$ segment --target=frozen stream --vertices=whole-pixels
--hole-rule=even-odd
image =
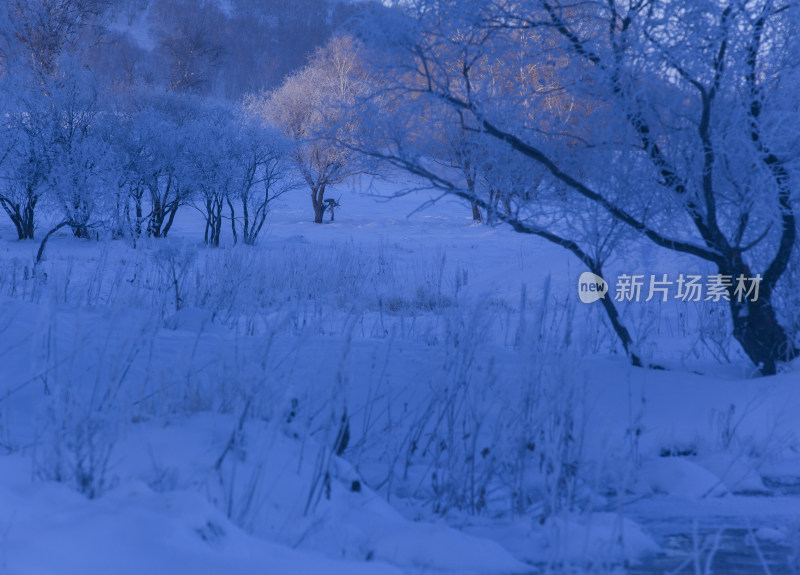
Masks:
[[[684,509],[667,501],[653,501],[641,502],[628,511],[628,515],[644,526],[661,547],[663,552],[646,558],[628,570],[631,574],[694,573],[703,574],[712,573],[729,575],[772,574],[797,574],[800,570],[798,551],[800,547],[800,494],[797,489],[800,484],[800,478],[765,478],[764,484],[771,488],[771,494],[736,495],[716,500],[701,501]],[[671,504],[674,508],[672,514],[666,511]]]

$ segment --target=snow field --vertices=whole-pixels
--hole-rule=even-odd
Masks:
[[[696,335],[686,317],[645,306],[625,310],[643,332],[651,329],[652,357],[674,369],[667,371],[632,369],[619,354],[598,310],[578,303],[573,282],[582,270],[557,248],[495,228],[470,224],[465,207],[448,199],[406,219],[420,197],[382,203],[350,191],[335,224],[313,225],[302,193],[275,208],[268,233],[259,246],[201,247],[192,212],[183,213],[172,238],[131,245],[123,241],[86,242],[59,235],[50,242],[45,263],[33,270],[34,245],[0,239],[0,510],[0,568],[12,573],[207,572],[334,573],[527,573],[542,567],[615,570],[660,548],[646,528],[647,506],[666,502],[683,515],[697,513],[696,501],[720,500],[713,514],[731,505],[768,534],[787,530],[786,522],[767,521],[756,503],[742,503],[741,493],[768,492],[761,477],[796,473],[796,376],[790,372],[765,380],[743,379],[749,368],[741,360],[703,376],[714,364],[711,352],[679,348]],[[674,270],[680,263],[662,260],[657,264]]]

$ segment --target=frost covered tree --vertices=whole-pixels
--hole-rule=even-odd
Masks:
[[[19,240],[34,239],[35,223],[35,210],[44,191],[45,179],[49,169],[48,149],[45,133],[45,120],[23,108],[9,105],[7,100],[3,118],[4,146],[1,168],[3,177],[0,183],[0,204],[14,226]]]
[[[233,114],[228,106],[220,105],[204,105],[186,126],[187,158],[190,163],[194,206],[204,215],[205,221],[204,241],[208,245],[219,247],[222,228],[223,209],[229,201],[238,167],[238,135]]]
[[[113,116],[103,113],[100,96],[92,74],[80,68],[69,73],[62,69],[54,88],[50,90],[47,104],[51,117],[51,137],[46,145],[50,161],[46,178],[46,202],[57,212],[61,214],[61,220],[57,227],[69,226],[76,238],[92,238],[91,229],[105,224],[107,191],[114,182],[116,174],[116,157],[110,142],[110,131],[116,127]]]
[[[293,167],[291,157],[292,147],[280,133],[243,118],[240,122],[236,152],[236,175],[232,192],[228,199],[234,241],[238,241],[240,231],[243,243],[254,246],[266,221],[271,202],[282,195],[301,186]],[[237,216],[236,206],[241,208],[241,216]]]
[[[187,152],[191,166],[192,203],[205,217],[205,244],[219,247],[224,215],[224,208],[228,208],[234,242],[238,242],[240,236],[245,244],[254,245],[264,225],[271,202],[284,193],[299,186],[290,158],[291,149],[281,134],[248,117],[238,106],[222,102],[204,102],[187,125]]]
[[[357,156],[345,144],[358,138],[364,125],[351,107],[370,90],[369,78],[360,62],[359,43],[350,36],[336,36],[325,46],[317,50],[306,67],[288,78],[280,88],[262,98],[260,105],[254,99],[251,107],[296,143],[293,153],[295,163],[310,190],[315,223],[321,223],[326,209],[325,196],[327,189],[361,170]],[[330,136],[335,132],[335,140]]]
[[[19,239],[34,239],[37,208],[44,203],[61,216],[59,227],[70,226],[76,237],[89,237],[90,222],[98,213],[97,207],[103,202],[102,179],[108,175],[110,154],[93,75],[67,56],[62,56],[56,69],[51,76],[38,76],[39,82],[32,88],[29,83],[31,75],[6,76],[6,87],[15,86],[14,95],[8,99],[9,105],[4,121],[8,137],[4,160],[1,165],[0,203],[14,225]]]
[[[433,158],[440,162],[459,171],[462,177],[462,181],[465,192],[474,199],[470,200],[473,221],[480,222],[484,220],[477,202],[483,177],[482,170],[481,148],[466,125],[464,115],[459,111],[449,114],[445,111],[440,117],[442,121],[436,133],[428,136],[432,145],[431,153]],[[426,124],[426,119],[422,118],[421,123]],[[426,132],[430,133],[430,123]]]
[[[81,66],[77,53],[78,38],[102,12],[105,3],[98,0],[13,0],[0,6],[0,101],[4,102],[2,119],[5,142],[0,155],[0,169],[3,177],[0,186],[0,204],[14,225],[19,239],[33,239],[37,207],[45,196],[63,210],[76,235],[82,235],[91,216],[92,192],[79,181],[95,170],[99,151],[87,144],[91,125],[97,112],[97,97],[92,74]]]
[[[519,232],[539,235],[572,251],[595,273],[603,270],[591,250],[608,242],[585,242],[592,229],[576,231],[557,215],[592,213],[607,221],[606,231],[619,224],[665,249],[686,254],[710,266],[732,285],[726,290],[734,336],[750,359],[766,374],[775,373],[778,362],[797,356],[796,336],[781,325],[772,297],[797,250],[798,134],[786,128],[797,124],[799,14],[796,5],[778,0],[689,1],[623,0],[602,1],[496,0],[441,1],[415,0],[377,11],[365,32],[383,81],[383,96],[393,98],[399,116],[392,119],[372,145],[373,153],[426,178],[437,187],[469,198],[462,185],[431,167],[400,138],[404,110],[444,103],[453,112],[465,115],[475,135],[493,144],[485,162],[501,166],[512,155],[528,164],[533,179],[544,178],[533,197],[522,196],[505,220]],[[740,277],[749,291],[760,277],[759,299],[740,298],[733,292]]]
[[[171,228],[178,209],[189,202],[193,193],[194,169],[190,152],[192,120],[197,117],[198,101],[192,96],[148,90],[143,90],[132,95],[119,114],[123,123],[119,144],[125,155],[124,176],[120,179],[119,187],[127,192],[127,197],[120,201],[131,231],[136,235],[144,232],[153,237],[165,237]]]

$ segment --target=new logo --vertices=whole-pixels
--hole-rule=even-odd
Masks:
[[[608,284],[603,278],[591,272],[583,272],[579,279],[579,297],[583,303],[592,303],[604,297],[608,291]]]

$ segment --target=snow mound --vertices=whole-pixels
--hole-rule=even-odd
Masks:
[[[410,523],[405,525],[396,525],[376,537],[374,543],[375,557],[403,567],[426,567],[433,570],[457,573],[465,575],[527,573],[532,570],[529,566],[513,558],[505,549],[495,542],[465,534],[448,527],[434,524]]]
[[[256,539],[243,532],[198,494],[186,491],[157,494],[141,482],[131,482],[95,501],[86,500],[59,484],[42,484],[25,488],[26,493],[18,494],[6,489],[0,491],[0,507],[8,512],[3,525],[5,536],[0,570],[10,575],[44,575],[62,573],[137,575],[142,573],[172,575],[185,573],[195,575],[217,575],[221,573],[287,575],[306,573],[337,575],[401,575],[401,570],[378,562],[338,561],[296,551],[272,542]]]
[[[724,482],[711,472],[697,464],[684,458],[672,457],[653,459],[644,463],[640,471],[640,480],[646,488],[653,492],[672,495],[684,498],[695,499],[707,497],[717,497],[726,495],[729,491]]]

